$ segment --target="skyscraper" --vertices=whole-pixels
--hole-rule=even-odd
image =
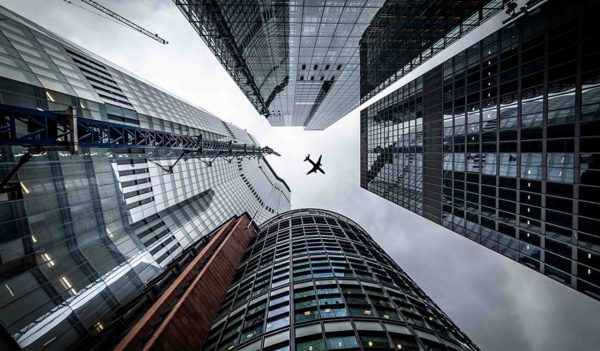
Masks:
[[[223,1],[219,0],[201,1],[174,1],[185,16],[255,107],[274,126],[302,126],[306,129],[323,130],[358,106],[360,101],[370,97],[485,21],[502,8],[502,1],[421,1],[405,0],[303,1],[272,0],[268,1],[244,0]]]
[[[340,349],[363,350],[478,350],[471,341],[377,244],[363,229],[351,220],[334,212],[317,209],[299,209],[280,214],[262,224],[255,239],[251,242],[239,266],[203,347],[204,350],[286,350],[311,351]]]
[[[478,33],[478,38],[462,46],[436,66],[422,67],[414,79],[398,83],[401,87],[361,111],[361,187],[370,191],[596,299],[600,299],[600,176],[598,172],[600,79],[598,3],[593,1],[530,1],[523,7],[517,6],[515,14]]]
[[[63,350],[81,339],[101,332],[114,313],[151,287],[152,281],[184,253],[199,244],[205,236],[231,217],[247,213],[253,222],[259,223],[290,208],[290,189],[275,173],[261,153],[271,150],[260,146],[250,134],[162,90],[84,49],[0,6],[0,163],[0,317],[3,343],[7,335],[21,348]]]

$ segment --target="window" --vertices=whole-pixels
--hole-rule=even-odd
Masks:
[[[391,309],[377,309],[377,312],[379,316],[385,319],[396,320],[402,320],[401,318],[395,310]]]
[[[296,344],[296,350],[299,351],[325,351],[325,344],[323,339],[319,336],[318,338],[314,338],[314,337],[309,340],[301,341],[297,341]]]
[[[363,349],[368,350],[389,350],[390,346],[389,342],[386,336],[382,334],[377,333],[370,334],[372,333],[360,333],[360,338]]]
[[[263,333],[263,329],[262,324],[251,328],[243,330],[241,334],[240,343],[242,343],[246,341],[262,334]]]
[[[288,347],[290,336],[288,331],[280,333],[265,338],[264,347],[268,350],[281,351],[285,350],[289,350],[289,345]]]
[[[548,181],[566,183],[573,183],[573,176],[574,158],[573,154],[566,154],[552,153],[547,155],[547,173]]]
[[[321,311],[321,318],[327,318],[344,317],[348,315],[348,314],[345,308],[341,308],[324,307]]]
[[[283,314],[287,314],[289,311],[289,307],[290,306],[286,305],[285,306],[270,310],[269,311],[267,317],[267,318],[271,319],[270,318],[279,316]]]
[[[358,341],[354,335],[345,335],[334,336],[326,335],[326,342],[328,350],[333,350],[353,348],[358,348]]]
[[[286,317],[274,320],[268,322],[266,328],[266,332],[269,332],[289,325],[289,317]]]
[[[418,351],[419,347],[414,337],[415,336],[393,333],[389,332],[395,349],[399,350],[408,351]]]
[[[266,308],[266,300],[265,300],[261,302],[261,303],[250,306],[250,307],[247,312],[247,315],[249,315],[262,311]]]
[[[521,155],[522,164],[521,162],[521,178],[541,180],[541,169],[542,155],[540,154],[529,153],[525,153]]]
[[[284,294],[272,297],[271,298],[269,305],[270,306],[278,305],[284,303],[289,303],[289,295],[287,292]]]
[[[319,316],[318,312],[316,308],[312,308],[302,311],[296,311],[295,314],[295,320],[296,322],[300,322],[315,319]]]

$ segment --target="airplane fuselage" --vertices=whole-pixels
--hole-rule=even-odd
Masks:
[[[310,159],[310,155],[308,155],[305,159],[304,161],[306,162],[307,161],[311,163],[313,167],[312,168],[307,174],[307,175],[311,173],[315,173],[318,171],[319,171],[324,174],[325,174],[321,167],[321,159],[322,155],[320,156],[316,163],[312,160]]]

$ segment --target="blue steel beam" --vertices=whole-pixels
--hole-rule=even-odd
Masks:
[[[5,145],[44,146],[67,146],[68,142],[67,139],[72,129],[67,118],[58,114],[31,109],[27,109],[4,105],[0,105],[0,144]]]
[[[268,147],[262,148],[246,144],[239,144],[229,141],[210,140],[204,138],[200,135],[196,136],[182,135],[152,130],[115,123],[83,118],[74,116],[71,109],[61,113],[30,109],[0,104],[0,145],[15,145],[44,150],[63,149],[76,153],[79,147],[110,148],[131,148],[135,147],[154,148],[165,148],[183,151],[206,157],[247,156],[257,156],[261,154],[278,154]]]
[[[29,149],[13,169],[0,182],[0,193],[4,193],[16,187],[10,185],[11,179],[26,162],[31,158],[32,154],[55,150],[66,150],[73,154],[77,154],[80,147],[103,148],[167,148],[173,150],[180,150],[181,154],[171,166],[163,166],[157,163],[166,173],[172,173],[175,165],[186,155],[209,158],[209,161],[201,160],[210,167],[215,159],[221,157],[231,157],[230,161],[236,157],[258,157],[263,154],[273,154],[279,156],[274,150],[268,147],[259,148],[254,145],[238,144],[231,141],[207,140],[200,135],[196,136],[181,135],[136,127],[115,123],[77,117],[73,113],[73,107],[59,113],[18,107],[0,104],[0,145],[29,147]]]

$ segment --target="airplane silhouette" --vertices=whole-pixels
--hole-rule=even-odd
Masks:
[[[307,175],[311,173],[316,173],[317,170],[324,174],[326,173],[321,169],[321,161],[322,155],[320,155],[316,163],[310,159],[310,154],[305,158],[304,162],[308,161],[309,162],[313,165],[313,167],[308,173],[307,171]]]

